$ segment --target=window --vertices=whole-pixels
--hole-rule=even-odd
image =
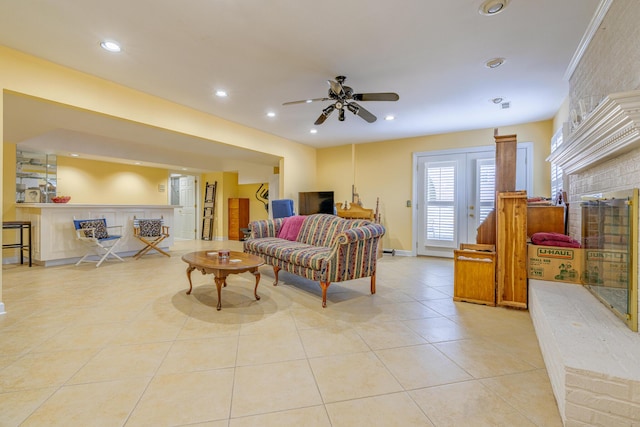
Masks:
[[[455,162],[436,162],[429,165],[425,176],[426,202],[427,207],[426,236],[427,240],[449,241],[450,242],[454,240],[455,213]]]
[[[552,200],[556,201],[560,199],[559,196],[563,190],[563,170],[557,165],[551,162],[551,196]],[[562,144],[563,140],[563,130],[561,127],[554,135],[551,140],[551,154]]]
[[[480,225],[494,208],[495,198],[495,159],[479,159],[477,162],[477,178],[478,210],[479,218],[478,223]]]

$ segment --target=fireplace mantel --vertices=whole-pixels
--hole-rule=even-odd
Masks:
[[[571,174],[596,165],[635,149],[640,148],[640,90],[612,94],[604,98],[585,120],[581,122],[557,149],[546,159],[561,167],[566,174]]]

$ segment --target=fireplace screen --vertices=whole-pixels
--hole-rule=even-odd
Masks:
[[[600,197],[593,197],[582,203],[582,242],[585,249],[585,265],[583,282],[588,289],[628,325],[634,331],[638,331],[637,254],[638,236],[637,232],[638,212],[638,189],[605,194]]]

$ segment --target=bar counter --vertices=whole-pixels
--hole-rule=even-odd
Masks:
[[[32,253],[35,264],[48,266],[74,263],[86,253],[87,247],[76,239],[76,235],[72,219],[86,219],[105,218],[108,226],[115,225],[122,226],[122,238],[116,252],[121,256],[131,256],[144,246],[140,241],[133,236],[133,222],[134,216],[138,218],[164,218],[165,225],[170,226],[170,237],[163,241],[162,248],[168,248],[173,245],[172,229],[174,221],[174,211],[182,206],[164,205],[111,205],[60,203],[16,203],[16,210],[17,220],[32,222]]]

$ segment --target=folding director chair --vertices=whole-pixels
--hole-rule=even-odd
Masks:
[[[139,219],[134,216],[133,226],[134,230],[134,236],[146,245],[136,253],[133,257],[138,259],[150,251],[154,250],[168,257],[171,255],[157,246],[165,239],[169,237],[169,226],[164,225],[163,217],[156,219]]]
[[[79,220],[74,217],[73,221],[77,239],[84,243],[89,249],[85,255],[75,264],[78,265],[83,262],[95,262],[97,268],[110,256],[115,257],[121,261],[125,261],[114,252],[122,236],[122,226],[107,226],[106,219],[102,218],[94,219],[81,219]],[[119,235],[109,234],[108,229],[120,228]],[[98,261],[86,258],[93,255],[100,257]]]

